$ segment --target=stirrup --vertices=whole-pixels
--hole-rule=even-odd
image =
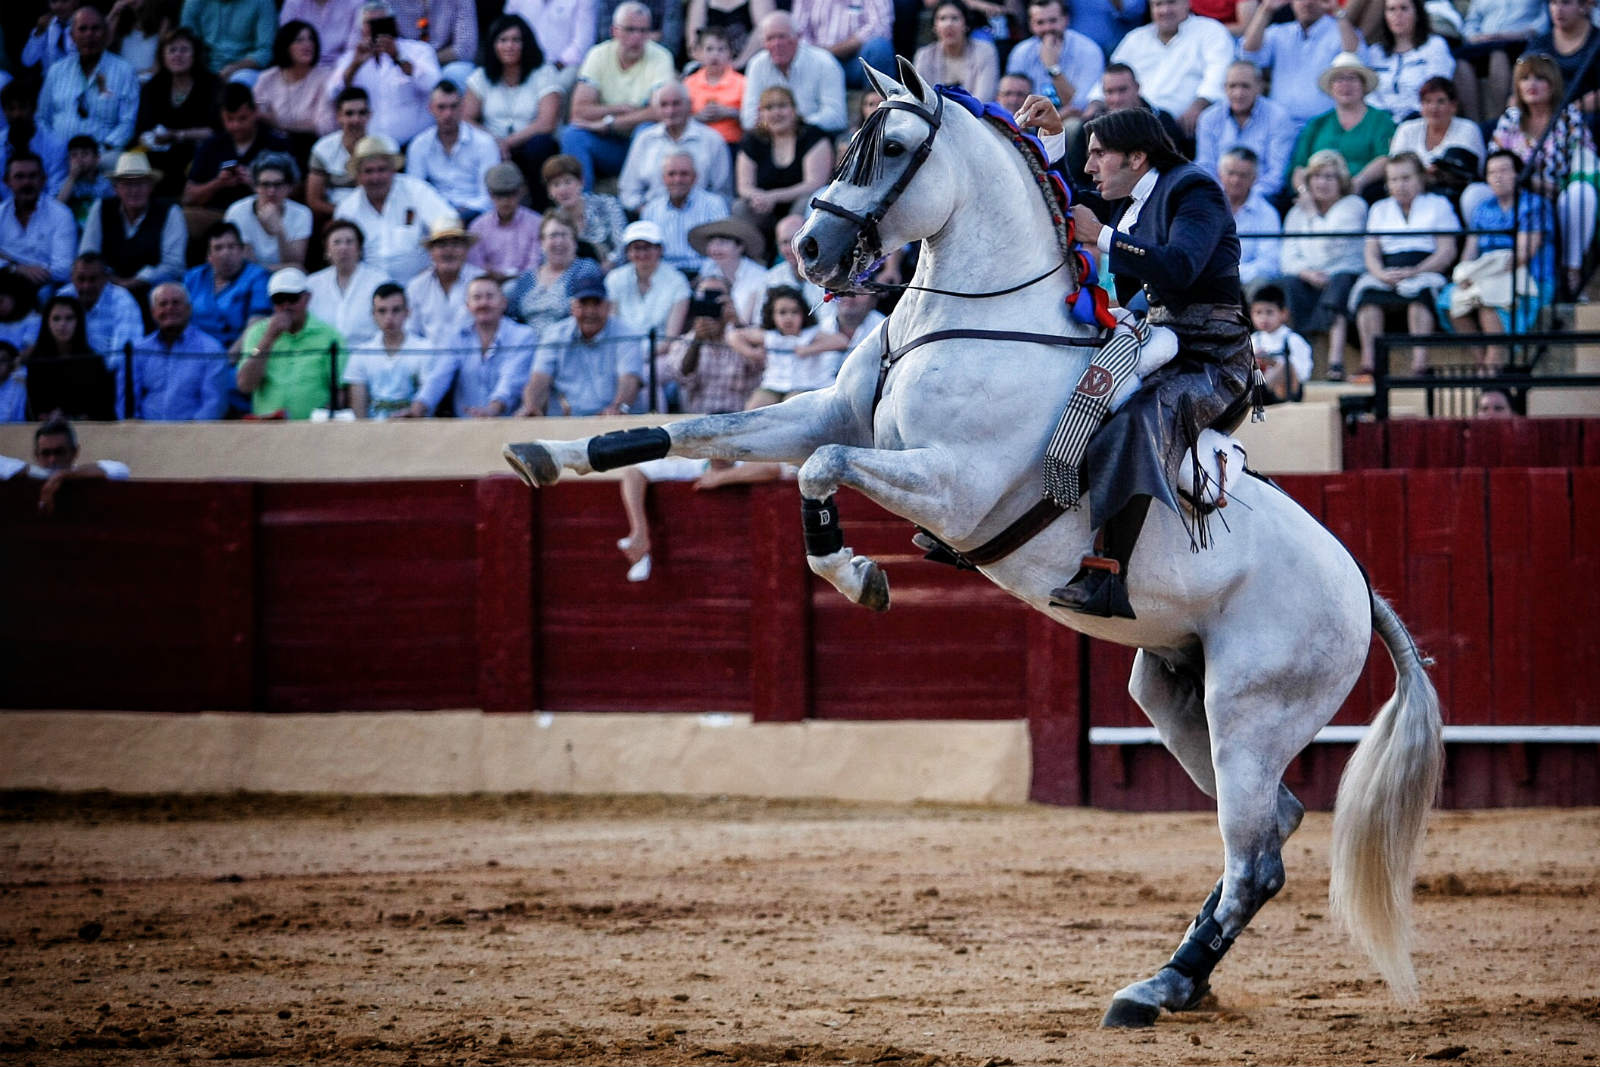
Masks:
[[[1119,561],[1107,557],[1089,556],[1083,558],[1081,570],[1066,586],[1051,590],[1050,606],[1099,617],[1137,619],[1129,601]]]

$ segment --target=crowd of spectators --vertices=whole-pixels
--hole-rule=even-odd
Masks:
[[[850,133],[881,100],[861,80],[862,61],[889,71],[897,49],[932,83],[953,84],[1014,111],[1030,92],[1051,98],[1068,122],[1067,172],[1082,182],[1083,120],[1108,109],[1146,108],[1222,186],[1242,237],[1244,285],[1260,302],[1265,348],[1292,354],[1289,399],[1311,371],[1280,331],[1327,339],[1329,377],[1341,377],[1349,341],[1370,374],[1376,335],[1391,326],[1490,333],[1531,323],[1542,303],[1580,288],[1600,202],[1593,122],[1600,85],[1600,32],[1584,0],[1016,0],[505,0],[492,10],[461,0],[121,0],[107,9],[53,0],[1,73],[0,344],[14,417],[303,418],[349,405],[359,418],[611,413],[658,406],[728,411],[826,385],[877,310],[872,296],[827,303],[797,274],[788,244]],[[881,280],[903,278],[904,249],[883,265]],[[1505,354],[1486,342],[1479,362],[1494,370]]]

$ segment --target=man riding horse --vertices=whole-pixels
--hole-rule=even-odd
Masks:
[[[1110,226],[1082,202],[1072,208],[1077,239],[1095,245],[1113,274],[1118,301],[1126,308],[1142,290],[1149,307],[1148,322],[1169,327],[1179,338],[1180,355],[1149,375],[1141,388],[1094,434],[1085,468],[1100,531],[1099,554],[1086,556],[1071,583],[1052,591],[1052,604],[1094,616],[1135,618],[1125,587],[1129,561],[1153,497],[1178,510],[1172,490],[1184,452],[1193,448],[1201,429],[1230,432],[1242,421],[1250,403],[1253,363],[1239,277],[1240,248],[1231,212],[1219,184],[1178,152],[1152,111],[1129,109],[1106,113],[1084,124],[1089,142],[1087,170],[1109,208]],[[1039,127],[1048,150],[1062,129],[1061,119],[1048,99],[1031,96],[1016,114],[1019,125]]]

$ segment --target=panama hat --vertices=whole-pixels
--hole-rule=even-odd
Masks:
[[[1354,72],[1362,78],[1365,93],[1371,93],[1377,88],[1379,81],[1378,75],[1355,54],[1348,52],[1341,52],[1334,59],[1330,65],[1318,78],[1318,84],[1324,93],[1331,95],[1331,83],[1334,76],[1344,72]]]
[[[714,237],[727,237],[738,241],[744,246],[744,255],[761,262],[764,258],[765,242],[759,229],[749,222],[737,216],[729,216],[722,219],[697,225],[689,231],[688,240],[694,250],[705,255],[709,240]]]
[[[163,176],[162,170],[151,168],[147,155],[142,152],[123,152],[118,158],[111,176],[113,181],[120,180],[147,180],[158,183]]]
[[[445,239],[457,238],[467,241],[470,245],[478,240],[476,235],[469,232],[458,215],[451,214],[441,216],[433,220],[426,235],[420,243],[425,247]]]
[[[350,154],[347,167],[349,174],[353,177],[357,175],[360,163],[366,158],[383,157],[390,158],[395,167],[400,169],[404,164],[404,156],[400,153],[396,144],[391,138],[381,134],[369,134],[358,141]]]

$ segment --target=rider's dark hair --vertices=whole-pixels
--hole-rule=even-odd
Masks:
[[[1144,152],[1152,168],[1160,172],[1185,163],[1189,160],[1179,151],[1154,113],[1140,108],[1131,108],[1123,110],[1104,113],[1084,123],[1085,136],[1096,136],[1104,149],[1123,153]]]

